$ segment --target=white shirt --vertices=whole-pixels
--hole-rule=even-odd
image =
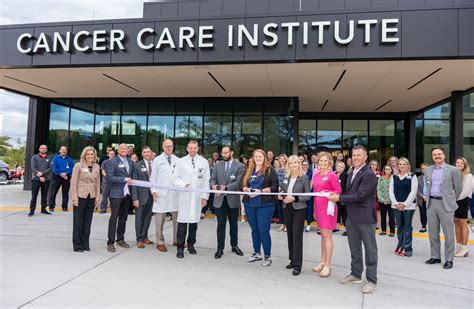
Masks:
[[[358,168],[353,170],[351,181],[351,184],[354,179],[356,175],[366,164],[365,163],[360,167]]]
[[[390,177],[389,190],[389,194],[392,205],[392,208],[396,208],[396,203],[401,203],[405,205],[405,209],[408,210],[414,210],[416,207],[416,197],[417,193],[418,185],[417,177],[415,175],[411,175],[405,174],[404,176],[398,175],[399,179],[402,180],[408,177],[411,177],[411,190],[406,200],[404,201],[397,201],[394,192],[394,177]]]
[[[297,179],[298,178],[290,178],[290,181],[288,187],[287,193],[291,194],[295,183]]]
[[[471,175],[470,173],[466,175],[462,183],[462,190],[458,200],[462,200],[468,197],[471,198],[473,193],[473,189],[474,183],[472,173]]]

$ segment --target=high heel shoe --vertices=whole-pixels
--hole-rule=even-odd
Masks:
[[[396,248],[394,252],[396,255],[400,255],[400,254],[402,250],[401,248]]]
[[[469,253],[467,246],[463,245],[462,245],[460,249],[454,256],[457,257],[468,257],[468,253]]]
[[[320,277],[325,278],[330,276],[332,268],[332,266],[324,266],[321,272],[320,273]]]
[[[320,263],[313,268],[313,272],[315,272],[320,273],[323,269],[325,265],[324,263]]]

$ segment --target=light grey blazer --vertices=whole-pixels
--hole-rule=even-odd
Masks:
[[[309,181],[307,175],[303,175],[298,177],[293,187],[292,192],[295,193],[310,193],[311,191]],[[307,206],[307,201],[311,199],[311,196],[295,196],[295,201],[291,204],[293,204],[293,208],[297,210],[301,209],[305,209]],[[288,187],[290,182],[290,178],[285,177],[281,184],[281,188],[280,192],[288,193]],[[282,208],[286,208],[287,204],[283,203]]]
[[[218,190],[221,185],[225,185],[227,191],[240,191],[243,177],[244,173],[244,168],[243,164],[236,160],[233,160],[230,168],[227,174],[225,172],[225,161],[218,161],[215,165],[212,172],[210,182],[211,187],[217,184]],[[230,208],[237,208],[241,206],[240,195],[235,194],[231,194],[227,195],[222,194],[218,196],[215,193],[214,197],[213,206],[216,208],[221,208],[225,195],[227,197],[227,201]]]
[[[458,207],[456,202],[462,190],[462,180],[460,172],[457,168],[446,163],[443,171],[442,182],[442,200],[446,211],[450,212],[454,212]],[[434,166],[427,167],[425,178],[426,176],[425,182],[426,190],[425,192],[428,198],[427,201],[427,207],[430,207],[430,203],[431,181]]]

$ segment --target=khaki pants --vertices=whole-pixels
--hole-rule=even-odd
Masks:
[[[157,244],[160,245],[164,245],[165,241],[163,233],[163,229],[166,218],[166,213],[156,213],[154,214],[155,218],[155,228]],[[177,233],[177,216],[178,212],[177,211],[175,212],[170,212],[172,216],[173,226],[173,243],[176,243],[177,241],[176,237]]]

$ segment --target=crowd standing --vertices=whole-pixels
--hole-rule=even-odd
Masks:
[[[110,207],[107,247],[108,252],[115,252],[117,247],[130,248],[124,237],[129,214],[135,215],[136,246],[141,249],[155,243],[147,237],[153,216],[155,220],[156,247],[159,252],[168,252],[162,229],[167,221],[172,221],[173,231],[172,246],[176,246],[176,258],[184,258],[185,247],[189,254],[197,254],[196,248],[198,224],[208,209],[214,214],[217,222],[215,260],[224,256],[227,221],[229,225],[231,252],[243,257],[244,253],[238,246],[238,222],[249,222],[254,251],[246,258],[247,263],[260,261],[265,268],[272,264],[272,243],[270,230],[272,222],[279,224],[278,231],[287,233],[289,262],[287,267],[295,277],[301,273],[303,260],[303,234],[316,225],[321,238],[321,258],[312,270],[324,279],[331,275],[334,245],[333,234],[342,230],[342,235],[347,237],[351,255],[351,273],[339,281],[344,284],[361,283],[365,260],[366,280],[360,291],[371,294],[377,287],[378,252],[376,235],[394,237],[394,253],[401,257],[413,257],[413,218],[418,207],[421,224],[420,234],[428,232],[431,251],[431,255],[426,264],[442,263],[440,233],[442,228],[445,241],[443,269],[452,269],[454,257],[468,258],[468,213],[474,216],[473,197],[474,182],[468,161],[462,157],[457,158],[454,166],[447,164],[444,148],[434,147],[431,152],[434,165],[422,163],[418,174],[414,174],[408,158],[391,156],[383,166],[376,159],[367,163],[368,153],[364,146],[355,146],[347,158],[342,152],[335,155],[325,152],[296,155],[276,154],[256,148],[249,159],[243,156],[236,160],[232,146],[224,145],[207,160],[199,154],[199,141],[189,140],[185,149],[188,154],[180,159],[174,155],[174,144],[170,138],[162,142],[162,153],[158,156],[149,146],[144,146],[139,157],[132,146],[120,144],[116,151],[110,146],[100,158],[93,146],[83,148],[79,162],[74,164],[66,146],[60,146],[57,156],[50,156],[46,145],[40,145],[38,153],[31,158],[32,181],[32,196],[28,216],[34,216],[38,194],[41,193],[41,213],[48,215],[55,211],[57,192],[62,189],[62,211],[68,211],[69,195],[73,208],[73,250],[77,252],[90,251],[89,241],[94,209],[104,215]],[[134,181],[150,182],[150,186],[134,185]],[[366,252],[363,259],[362,243]],[[208,190],[220,190],[213,193]]]

